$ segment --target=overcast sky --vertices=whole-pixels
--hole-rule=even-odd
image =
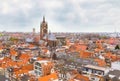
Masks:
[[[35,28],[38,33],[39,29],[39,26],[42,20],[42,17],[45,16],[48,23],[49,29],[53,32],[114,32],[115,30],[119,32],[120,32],[120,0],[0,0],[0,31],[11,31],[18,32],[16,31],[28,32],[32,31],[33,28]]]

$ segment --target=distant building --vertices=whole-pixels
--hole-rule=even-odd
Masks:
[[[64,45],[65,45],[66,40],[66,36],[62,35],[57,35],[56,37],[58,45],[61,45],[59,44]]]
[[[35,28],[33,28],[33,37],[35,34]]]

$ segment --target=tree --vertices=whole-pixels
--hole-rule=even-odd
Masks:
[[[18,41],[18,38],[11,37],[10,39],[9,37],[9,41]]]
[[[120,49],[119,45],[116,45],[115,50],[116,50]]]

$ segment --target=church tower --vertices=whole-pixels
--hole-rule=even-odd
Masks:
[[[40,39],[43,39],[44,36],[48,34],[48,26],[46,20],[45,22],[45,17],[43,15],[43,20],[40,26]]]
[[[35,36],[35,28],[33,28],[33,36]]]

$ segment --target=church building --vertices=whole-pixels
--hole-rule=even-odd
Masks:
[[[55,47],[57,43],[57,40],[55,35],[50,32],[48,34],[48,25],[46,21],[45,22],[45,17],[43,17],[43,20],[41,24],[40,25],[40,40],[43,40],[47,42],[49,46],[53,47],[54,46]]]

